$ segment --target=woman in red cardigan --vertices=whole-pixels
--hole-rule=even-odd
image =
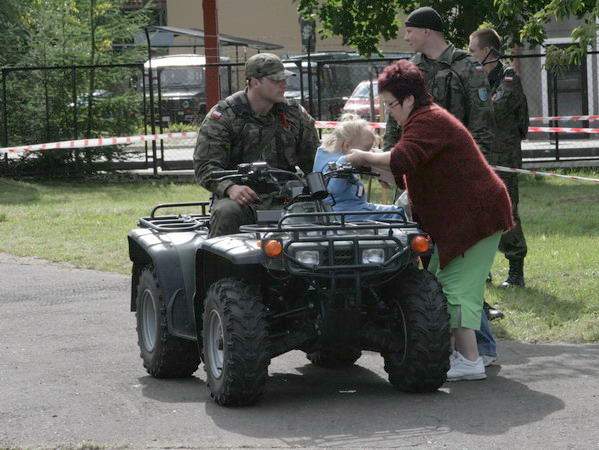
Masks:
[[[435,243],[435,250],[428,268],[440,281],[448,301],[454,349],[447,381],[482,379],[486,378],[484,365],[478,353],[475,332],[480,328],[485,282],[497,250],[501,234],[513,226],[510,201],[505,186],[487,163],[467,128],[449,112],[432,102],[432,98],[426,90],[424,78],[418,67],[409,61],[401,60],[385,69],[378,79],[379,93],[386,105],[386,110],[402,127],[402,136],[390,152],[376,153],[353,150],[346,160],[355,165],[367,165],[392,171],[398,186],[409,191],[413,212]]]

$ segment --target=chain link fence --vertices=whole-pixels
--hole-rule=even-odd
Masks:
[[[205,62],[200,55],[186,55],[196,57],[193,61],[169,62],[153,65],[151,84],[148,65],[138,64],[103,66],[81,66],[2,69],[2,120],[0,134],[4,147],[87,138],[122,136],[198,130],[207,112],[205,92]],[[322,55],[311,58],[284,59],[285,68],[298,74],[290,78],[286,96],[299,100],[316,120],[335,121],[345,112],[354,113],[372,122],[385,121],[381,115],[376,78],[385,67],[399,58],[409,58],[410,54],[395,55],[391,58],[369,60],[349,58],[346,54],[328,58]],[[531,117],[576,116],[591,116],[599,113],[599,52],[590,52],[580,66],[562,67],[559,72],[547,71],[544,54],[528,54],[512,57],[511,63],[521,75]],[[166,170],[191,168],[195,138],[163,140],[152,144],[143,143],[120,147],[111,146],[73,151],[58,150],[37,152],[19,159],[42,158],[48,168],[72,164],[73,171],[85,170],[85,164],[111,162],[113,167],[146,168]],[[599,159],[599,133],[550,133],[530,132],[522,147],[525,161],[573,161]],[[244,63],[222,62],[219,66],[222,99],[245,87]],[[587,119],[579,120],[558,120],[531,122],[533,127],[598,128],[599,122]]]

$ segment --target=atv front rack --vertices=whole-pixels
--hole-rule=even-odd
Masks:
[[[286,271],[294,275],[327,278],[356,278],[357,280],[394,272],[409,264],[410,259],[416,255],[411,249],[410,242],[415,236],[428,235],[420,231],[417,223],[399,219],[369,220],[347,222],[344,216],[358,214],[370,216],[374,213],[369,211],[364,213],[352,212],[341,213],[337,212],[291,213],[281,218],[275,226],[246,225],[239,228],[243,232],[256,232],[258,239],[265,240],[279,238],[283,244],[283,263]],[[293,249],[296,245],[314,244],[314,248],[322,253],[322,262],[318,264],[307,264],[295,257]],[[373,244],[385,251],[385,261],[363,263],[361,254],[364,249],[372,248]],[[395,229],[404,231],[404,243],[396,233]],[[299,218],[303,219],[301,223],[285,223]],[[280,239],[281,234],[287,234],[288,238]],[[370,233],[360,233],[361,229]],[[380,211],[380,215],[389,213]]]
[[[192,231],[208,227],[210,220],[210,216],[208,211],[211,202],[194,202],[172,203],[159,204],[152,209],[149,217],[144,217],[139,219],[139,225],[143,227],[152,229],[161,232],[177,232]],[[175,215],[155,216],[156,212],[160,209],[178,207],[188,207],[191,206],[201,206],[201,214],[183,214]]]

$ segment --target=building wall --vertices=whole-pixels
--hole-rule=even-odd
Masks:
[[[300,28],[298,21],[297,4],[291,0],[217,0],[220,33],[281,45],[285,47],[272,52],[282,55],[302,54]],[[195,28],[204,29],[202,5],[202,0],[167,0],[167,17],[169,26]],[[335,37],[323,40],[317,35],[315,51],[355,51],[341,44],[341,38]],[[384,52],[411,52],[408,44],[403,41],[403,36],[401,28],[399,38],[391,41],[381,43],[381,47]],[[230,57],[234,62],[237,55],[242,61],[256,52],[252,49],[248,49],[246,54],[241,47],[236,56],[235,47],[223,47],[221,54]],[[189,53],[189,49],[173,49],[170,53]]]
[[[531,116],[549,116],[551,108],[551,98],[549,94],[550,89],[549,85],[552,81],[551,75],[546,70],[544,57],[537,58],[526,58],[521,61],[521,74],[525,91],[527,96]],[[586,71],[582,95],[586,97],[587,107],[584,111],[584,105],[580,98],[559,106],[561,115],[597,114],[599,110],[599,54],[590,54],[586,57],[585,64],[581,69]],[[545,45],[566,45],[571,43],[571,33],[573,29],[581,24],[584,20],[573,17],[560,21],[554,20],[547,24]],[[524,54],[535,55],[545,53],[545,47],[536,47],[524,50]],[[589,50],[595,51],[598,49],[598,45]],[[564,126],[580,126],[580,124],[574,125],[561,125]]]

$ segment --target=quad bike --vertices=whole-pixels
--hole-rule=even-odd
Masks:
[[[430,237],[400,213],[398,219],[347,221],[347,214],[372,216],[372,212],[335,212],[325,200],[327,179],[358,174],[374,175],[366,169],[331,165],[325,175],[319,172],[302,175],[269,167],[266,163],[241,164],[237,170],[216,172],[213,177],[251,186],[258,192],[267,192],[282,199],[283,206],[277,210],[257,211],[257,224],[241,226],[238,234],[208,238],[210,219],[208,202],[159,204],[128,235],[130,258],[133,262],[131,310],[136,312],[138,338],[143,364],[149,374],[159,378],[191,376],[203,361],[211,396],[220,405],[254,404],[263,396],[271,359],[292,350],[303,350],[313,365],[327,368],[353,365],[365,350],[381,353],[390,384],[405,392],[429,392],[437,390],[445,381],[449,365],[449,316],[440,284],[432,274],[419,268],[419,257],[433,252]],[[161,210],[190,210],[195,213],[165,215]]]

